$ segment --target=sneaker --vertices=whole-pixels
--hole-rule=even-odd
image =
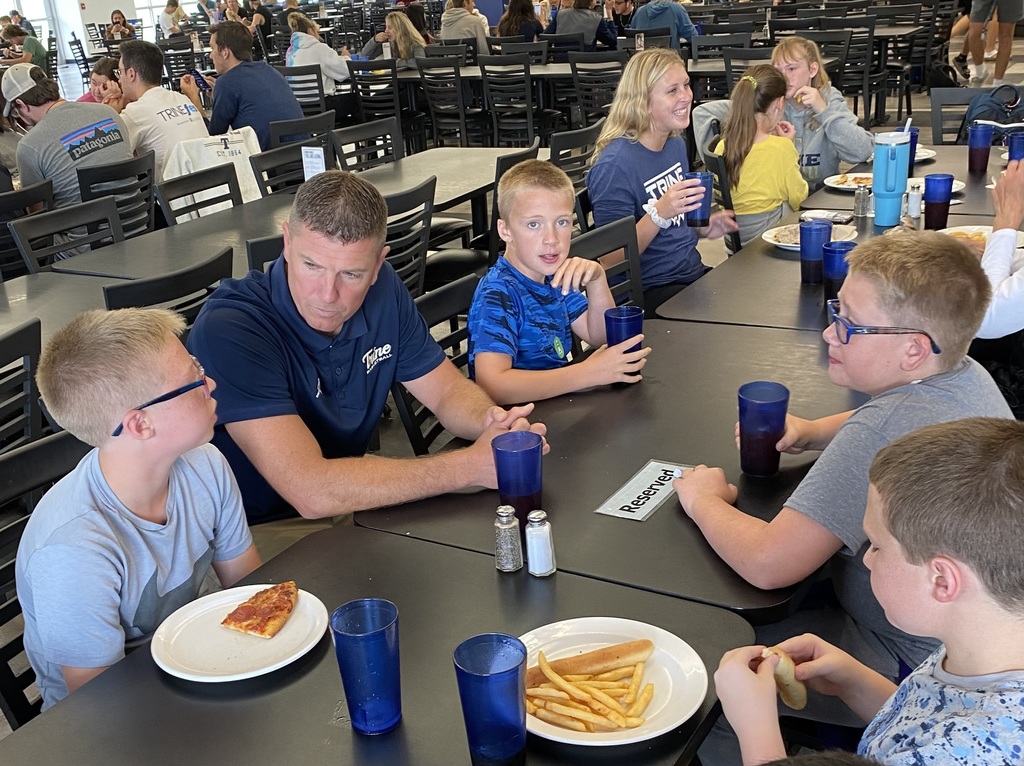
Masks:
[[[952,59],[952,65],[961,76],[965,79],[970,79],[970,73],[967,56],[965,55],[958,55]]]
[[[984,81],[988,74],[987,67],[983,64],[978,65],[970,64],[970,81],[980,83]]]
[[[989,61],[996,59],[998,55],[998,49],[994,49],[990,51],[985,51],[984,56],[984,60]]]

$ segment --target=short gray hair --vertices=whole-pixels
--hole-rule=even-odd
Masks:
[[[338,170],[330,170],[319,174],[302,185],[297,192],[289,218],[289,226],[293,228],[302,227],[346,244],[363,241],[372,240],[382,247],[386,237],[388,212],[384,198],[374,186],[354,173]]]

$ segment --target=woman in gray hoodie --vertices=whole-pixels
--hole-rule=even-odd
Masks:
[[[813,41],[794,36],[781,39],[774,49],[771,62],[785,77],[788,85],[783,120],[792,125],[802,174],[812,192],[823,186],[824,179],[839,172],[839,162],[857,163],[866,161],[873,151],[873,139],[870,133],[859,126],[856,116],[850,111],[842,94],[830,84],[819,49]],[[713,122],[723,123],[730,110],[730,101],[722,100],[703,104],[693,110],[693,122],[698,151],[703,155],[714,133]]]

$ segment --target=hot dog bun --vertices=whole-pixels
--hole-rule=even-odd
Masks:
[[[779,656],[779,662],[774,671],[774,677],[781,700],[789,707],[795,710],[802,710],[807,705],[807,692],[805,684],[795,678],[795,665],[788,654],[777,647],[767,647],[762,652],[762,657],[766,658],[772,654]]]
[[[597,674],[621,667],[647,661],[653,652],[654,644],[648,638],[604,647],[593,651],[549,661],[551,668],[560,675],[573,674]],[[526,688],[536,687],[548,680],[538,666],[532,666],[527,670]]]

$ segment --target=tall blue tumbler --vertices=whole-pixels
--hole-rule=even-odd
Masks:
[[[901,216],[903,196],[906,192],[908,179],[908,169],[911,135],[904,132],[888,132],[875,134],[875,146],[873,170],[873,193],[875,200],[875,226],[890,227],[898,224]]]

